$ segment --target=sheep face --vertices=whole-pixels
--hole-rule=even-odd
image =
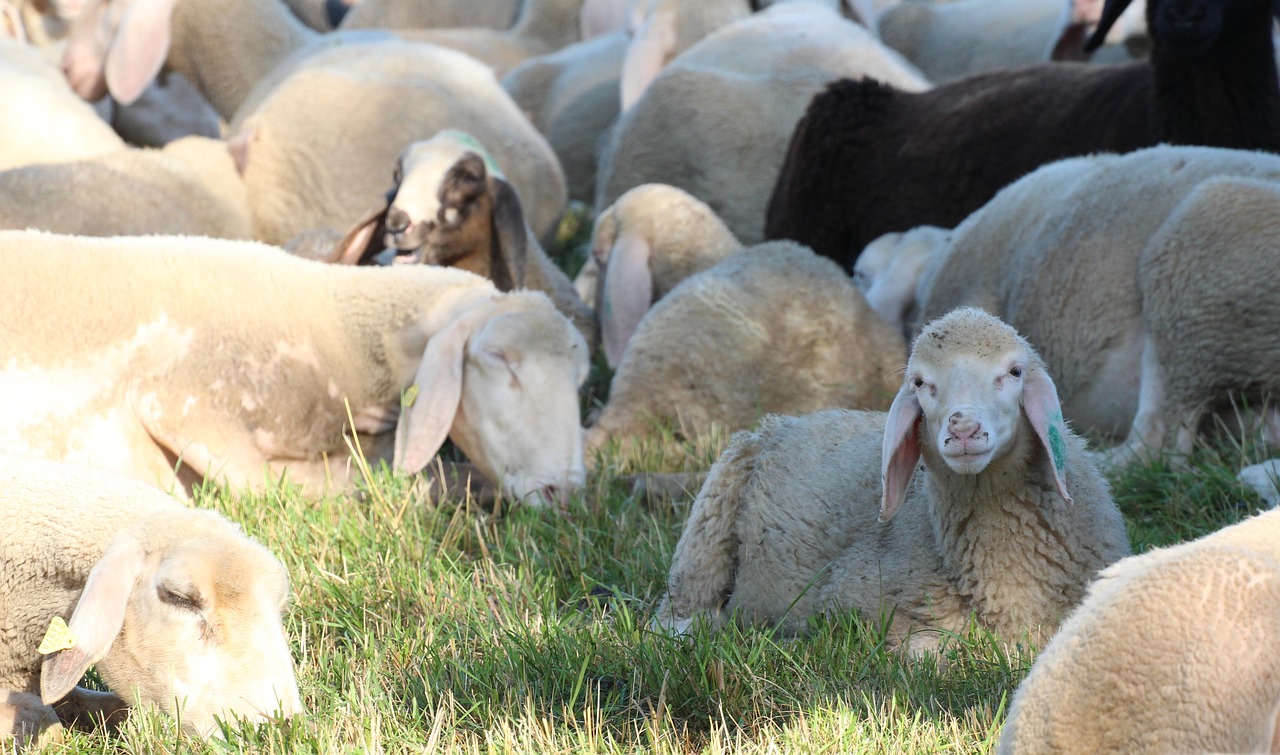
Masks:
[[[1041,360],[1021,336],[997,318],[974,308],[961,308],[928,324],[914,342],[903,385],[892,405],[886,425],[883,460],[885,486],[881,517],[887,520],[905,498],[907,484],[926,443],[954,474],[978,476],[1024,440],[1028,429],[1040,442],[1053,467],[1052,475],[1060,494],[1069,501],[1064,484],[1066,430],[1056,392]]]
[[[1236,44],[1243,27],[1257,22],[1257,12],[1263,8],[1260,0],[1148,0],[1145,20],[1158,47],[1182,57],[1195,58],[1210,54],[1220,39]],[[1102,45],[1111,29],[1130,4],[1132,0],[1107,0],[1096,29],[1084,48],[1087,53]]]
[[[207,737],[216,731],[217,718],[289,716],[303,711],[281,615],[288,598],[288,578],[282,565],[265,548],[248,540],[233,526],[211,512],[182,512],[150,522],[141,538],[130,532],[118,537],[91,573],[69,624],[78,641],[75,647],[46,657],[42,671],[42,697],[56,700],[80,678],[89,663],[94,662],[109,687],[126,700],[152,704],[180,718],[188,731]]]
[[[569,493],[585,483],[585,471],[577,391],[588,371],[586,343],[576,329],[548,305],[545,310],[503,313],[491,319],[468,343],[461,402],[450,436],[489,479],[499,482],[506,495],[536,505],[561,503]]]

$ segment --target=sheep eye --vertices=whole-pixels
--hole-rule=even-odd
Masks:
[[[1009,375],[1016,378],[1021,378],[1023,373],[1023,369],[1019,366],[1015,366],[1009,369]]]
[[[198,594],[189,595],[167,585],[161,585],[157,587],[157,595],[161,601],[180,609],[199,613],[203,610],[202,602]]]
[[[924,380],[920,377],[916,377],[913,381],[914,386],[918,389],[924,385]]]

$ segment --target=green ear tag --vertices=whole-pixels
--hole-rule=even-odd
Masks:
[[[1061,472],[1065,469],[1065,458],[1066,454],[1065,441],[1063,434],[1064,421],[1061,411],[1057,410],[1050,417],[1050,422],[1048,428],[1048,437],[1052,459],[1055,469]]]
[[[38,648],[38,652],[42,655],[47,655],[59,651],[73,648],[76,643],[75,637],[61,616],[54,616],[51,620],[46,633]]]
[[[420,390],[418,384],[412,384],[402,392],[401,403],[401,408],[406,409],[412,407],[418,397]]]

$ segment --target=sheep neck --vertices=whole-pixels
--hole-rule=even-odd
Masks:
[[[303,26],[278,0],[198,0],[176,4],[171,23],[173,42],[169,56],[169,64],[189,79],[201,92],[222,117],[230,121],[253,87],[285,58],[319,35]]]
[[[1208,53],[1198,59],[1191,59],[1166,49],[1157,42],[1152,51],[1154,135],[1156,140],[1173,144],[1203,145],[1242,149],[1259,149],[1280,152],[1280,95],[1271,30],[1270,3],[1252,2],[1247,9],[1248,17],[1232,20],[1237,33],[1224,32]]]
[[[1032,439],[1030,427],[1025,425],[1014,448],[979,475],[961,475],[951,471],[933,448],[925,443],[926,484],[933,532],[945,575],[972,607],[981,623],[1008,639],[1017,639],[1027,629],[1037,643],[1049,633],[1082,595],[1078,568],[1070,551],[1071,537],[1064,502],[1058,497],[1044,450]]]

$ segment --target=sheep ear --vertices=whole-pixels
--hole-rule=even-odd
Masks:
[[[336,264],[351,265],[367,264],[368,260],[385,249],[386,223],[386,216],[396,196],[398,187],[393,187],[367,210],[364,214],[342,238],[335,247],[329,261]]]
[[[1066,428],[1055,386],[1043,367],[1027,367],[1022,393],[1023,411],[1033,428],[1052,464],[1055,484],[1059,493],[1066,502],[1072,501],[1065,484],[1066,468]]]
[[[1088,61],[1092,56],[1084,51],[1086,25],[1082,23],[1073,23],[1064,27],[1051,48],[1049,57],[1053,61]]]
[[[66,696],[78,683],[90,665],[104,657],[123,627],[127,605],[143,569],[145,557],[141,544],[131,537],[123,536],[115,540],[91,571],[68,625],[74,640],[73,647],[45,655],[41,669],[41,696],[44,703],[50,705]]]
[[[627,48],[620,81],[620,105],[623,112],[629,109],[642,95],[647,87],[661,71],[676,45],[675,15],[666,11],[659,11],[650,16],[640,27]]]
[[[1091,53],[1098,49],[1104,43],[1111,28],[1123,13],[1131,2],[1131,0],[1106,0],[1103,10],[1096,29],[1085,44],[1083,49],[1085,53]]]
[[[501,290],[523,289],[528,256],[528,234],[518,194],[512,185],[500,177],[488,176],[489,192],[493,200],[492,218],[492,243],[496,244],[498,254],[507,271],[511,285],[505,287],[498,285]]]
[[[8,38],[26,43],[27,39],[24,26],[18,10],[9,0],[0,0],[0,38]]]
[[[604,270],[603,292],[599,315],[602,341],[609,367],[616,368],[624,354],[628,343],[651,304],[653,297],[653,284],[649,263],[651,248],[646,239],[633,234],[625,234],[615,242]]]
[[[904,385],[895,398],[887,416],[882,451],[882,473],[883,491],[879,517],[880,521],[889,521],[905,500],[911,478],[921,455],[918,426],[923,414],[914,394]]]
[[[464,314],[429,338],[416,374],[414,385],[405,393],[397,426],[393,467],[407,474],[415,474],[423,469],[443,444],[451,428],[461,400],[463,370],[468,339],[490,318],[489,307],[481,306]]]
[[[106,56],[105,75],[108,88],[113,98],[123,105],[132,104],[152,82],[165,62],[170,44],[170,19],[177,0],[135,0],[125,13],[111,42]]]

